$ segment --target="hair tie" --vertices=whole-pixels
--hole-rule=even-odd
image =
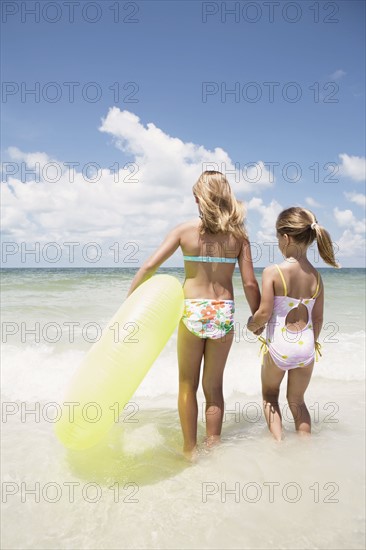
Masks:
[[[314,221],[310,226],[313,231],[318,224],[317,221]]]

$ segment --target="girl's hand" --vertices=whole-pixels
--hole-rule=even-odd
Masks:
[[[258,324],[253,321],[253,316],[250,316],[247,322],[247,328],[256,335],[259,336],[263,331],[265,326],[259,327]]]

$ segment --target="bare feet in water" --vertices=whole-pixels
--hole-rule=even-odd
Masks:
[[[221,440],[220,436],[213,435],[211,436],[206,436],[203,443],[203,448],[199,448],[196,446],[192,449],[187,450],[183,448],[183,456],[190,462],[196,462],[198,459],[200,454],[204,454],[210,449],[218,445]]]
[[[183,454],[186,459],[190,462],[196,462],[198,458],[198,450],[196,445],[193,449],[189,450],[187,450],[183,449]]]
[[[204,441],[204,444],[206,448],[211,448],[219,444],[221,439],[220,436],[216,435],[211,435],[213,436],[207,436]]]

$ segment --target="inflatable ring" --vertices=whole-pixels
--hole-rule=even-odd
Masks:
[[[152,277],[138,287],[125,301],[104,330],[99,341],[92,346],[72,380],[65,397],[60,418],[55,425],[56,435],[67,448],[78,450],[87,449],[98,443],[117,420],[116,410],[121,413],[123,408],[129,401],[152,365],[173,333],[183,313],[184,297],[182,286],[176,277],[164,274]]]

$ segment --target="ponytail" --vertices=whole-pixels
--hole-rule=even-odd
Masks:
[[[323,227],[319,225],[314,214],[310,210],[299,207],[291,207],[281,212],[278,217],[276,223],[277,232],[281,234],[287,234],[293,238],[295,242],[308,246],[316,239],[319,253],[324,262],[336,268],[341,268],[337,262],[334,255],[334,251],[330,235]]]
[[[324,262],[331,266],[335,268],[340,268],[340,266],[337,262],[334,255],[334,251],[330,235],[327,230],[316,222],[312,225],[314,225],[314,230],[316,234],[317,245],[319,253]]]

